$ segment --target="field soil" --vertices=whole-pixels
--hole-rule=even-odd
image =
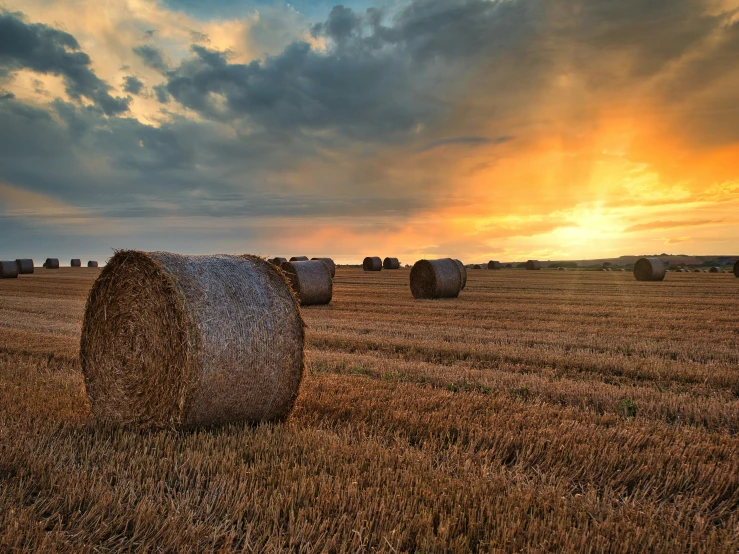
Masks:
[[[99,270],[66,268],[0,281],[0,552],[556,552],[738,552],[739,541],[739,280],[728,274],[669,274],[664,282],[636,282],[630,272],[470,271],[467,288],[456,300],[413,300],[407,270],[372,273],[338,267],[332,304],[302,309],[307,325],[307,370],[295,411],[286,422],[177,431],[141,431],[101,426],[92,417],[78,360],[79,337],[86,296]]]

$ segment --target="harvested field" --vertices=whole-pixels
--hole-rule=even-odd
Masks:
[[[338,267],[331,305],[305,308],[307,371],[294,412],[285,423],[148,432],[100,427],[92,420],[77,356],[85,299],[98,272],[63,269],[0,281],[0,551],[99,552],[123,550],[333,552],[604,551],[736,552],[739,547],[739,298],[734,275],[685,274],[659,282],[638,282],[631,273],[583,271],[481,271],[469,273],[466,289],[455,299],[413,300],[409,288],[409,270],[373,272]]]

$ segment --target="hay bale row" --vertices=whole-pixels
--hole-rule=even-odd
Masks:
[[[473,264],[471,269],[478,270],[486,269],[486,266],[483,264]]]
[[[44,269],[59,269],[60,265],[58,259],[54,258],[47,258],[43,265]]]
[[[635,263],[633,272],[635,277],[638,281],[662,281],[664,278],[666,273],[666,269],[662,261],[659,258],[652,257],[648,258],[641,258]]]
[[[309,261],[309,258],[305,256],[293,256],[295,257],[291,257],[289,261],[291,262],[300,261]]]
[[[396,270],[400,268],[400,264],[398,258],[396,258],[386,257],[383,261],[383,269],[390,270]]]
[[[18,266],[16,261],[0,261],[0,279],[17,278],[19,274]]]
[[[491,270],[498,270],[502,269],[502,264],[498,261],[496,261],[490,260],[487,265],[487,268]]]
[[[378,257],[368,257],[364,258],[363,263],[363,271],[382,271],[382,260]]]
[[[183,256],[162,252],[118,251],[101,272],[88,297],[80,344],[80,361],[93,413],[102,421],[146,427],[165,427],[218,424],[238,421],[253,422],[284,419],[292,409],[302,380],[304,364],[304,324],[295,298],[283,273],[264,260],[254,256]]]
[[[288,261],[286,258],[282,257],[275,257],[273,258],[268,260],[269,262],[278,267],[281,267],[282,264]]]
[[[467,280],[467,273],[466,269],[464,265],[460,260],[456,259],[454,259],[455,263],[456,263],[461,276],[461,290],[464,290],[466,286]]]
[[[462,277],[456,261],[449,258],[435,260],[420,260],[415,263],[410,274],[410,286],[413,297],[418,299],[457,298],[462,287]]]
[[[87,267],[90,268],[95,268],[99,267],[99,265],[97,261],[91,261],[93,260],[89,261],[88,260]]]
[[[710,268],[709,273],[722,273],[722,271],[719,267],[713,266],[715,267]]]
[[[537,260],[528,260],[525,265],[525,269],[528,270],[541,270],[542,266],[540,262]]]
[[[73,267],[80,267],[82,266],[81,261],[80,259],[71,259],[70,266]]]
[[[311,261],[302,261],[286,262],[282,264],[281,268],[286,274],[292,288],[295,292],[302,306],[328,304],[332,300],[333,283],[329,267],[323,261],[315,260]]]
[[[15,261],[18,270],[18,274],[34,274],[34,263],[32,259],[18,259]]]
[[[312,261],[320,261],[324,263],[328,268],[330,272],[332,279],[335,277],[336,267],[336,265],[334,261],[330,258],[312,258]]]

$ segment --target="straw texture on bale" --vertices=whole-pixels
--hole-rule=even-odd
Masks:
[[[89,261],[88,260],[87,267],[90,268],[95,268],[99,267],[99,265],[97,261],[91,261],[93,260]]]
[[[314,261],[306,261],[286,262],[282,264],[282,270],[286,273],[292,287],[303,306],[329,304],[332,298],[333,283],[328,266],[323,261],[316,260]]]
[[[712,273],[721,273],[721,269],[719,267],[713,266],[715,267],[710,268],[709,272]]]
[[[17,259],[16,262],[19,274],[34,274],[34,263],[32,259]]]
[[[525,265],[526,270],[540,270],[542,266],[541,267],[541,263],[537,260],[528,260]]]
[[[80,345],[80,358],[86,389],[94,414],[102,421],[146,427],[171,427],[284,419],[292,409],[302,380],[304,364],[304,326],[296,300],[283,273],[264,260],[254,256],[184,256],[163,252],[118,251],[103,269],[88,296]]]
[[[735,276],[735,277],[739,278],[739,260],[737,260],[734,265],[733,268],[733,272]]]
[[[287,262],[287,259],[283,257],[276,257],[270,260],[269,260],[272,264],[278,266],[276,267],[280,267],[283,263]]]
[[[0,278],[4,279],[11,278],[17,278],[19,273],[18,268],[16,261],[0,261]]]
[[[366,257],[363,261],[363,271],[382,271],[382,260],[378,257]]]
[[[72,259],[70,263],[70,266],[73,267],[80,267],[82,266],[81,261],[80,259]]]
[[[635,263],[633,272],[635,277],[638,281],[661,281],[665,278],[666,270],[664,263],[659,258],[652,257],[648,258],[641,258]]]
[[[410,285],[413,298],[420,299],[457,298],[461,289],[462,277],[455,260],[447,258],[435,260],[420,260],[415,263],[410,274]]]
[[[336,269],[336,265],[334,261],[330,258],[313,258],[312,261],[320,261],[324,263],[329,269],[332,278],[336,277],[335,276]]]
[[[499,270],[503,267],[499,261],[494,261],[492,260],[488,262],[488,269],[495,270]]]
[[[44,268],[49,269],[57,269],[60,267],[59,260],[55,258],[47,258],[44,264],[43,265]]]
[[[467,273],[466,269],[464,265],[460,260],[456,259],[454,259],[455,263],[456,263],[460,273],[462,281],[461,282],[461,290],[464,290],[466,286],[467,278]]]
[[[289,261],[291,262],[300,261],[309,261],[309,258],[305,256],[293,256],[295,257],[291,257]]]
[[[394,270],[399,269],[400,266],[398,258],[396,258],[386,257],[383,261],[383,269]]]

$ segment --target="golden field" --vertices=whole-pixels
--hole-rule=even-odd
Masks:
[[[98,426],[91,417],[77,355],[85,298],[99,270],[85,269],[36,270],[36,274],[0,282],[0,552],[513,552],[592,551],[737,552],[739,539],[739,280],[729,274],[669,274],[663,283],[637,283],[629,272],[469,271],[468,288],[455,300],[415,301],[410,295],[407,270],[370,273],[339,267],[331,305],[302,309],[307,325],[307,371],[293,415],[286,422],[182,431],[138,431]]]

